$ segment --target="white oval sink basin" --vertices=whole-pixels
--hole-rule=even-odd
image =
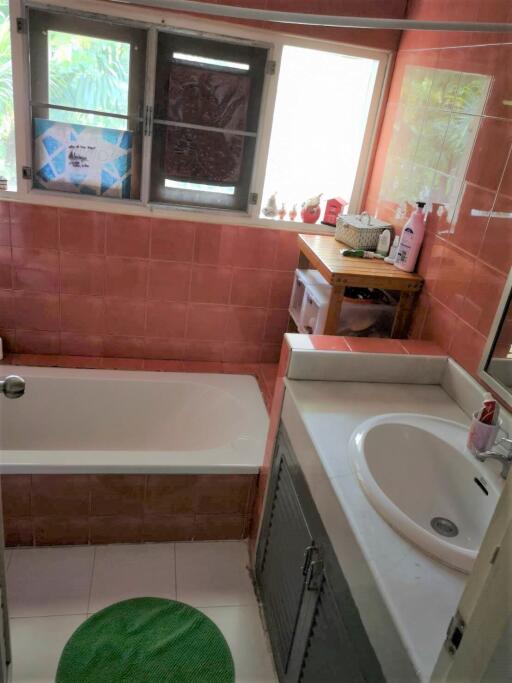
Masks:
[[[397,532],[425,552],[452,567],[467,573],[471,570],[482,540],[492,516],[503,485],[500,478],[475,458],[465,447],[469,427],[454,422],[424,415],[395,413],[382,415],[368,420],[359,426],[350,439],[349,447],[360,484],[373,507]]]

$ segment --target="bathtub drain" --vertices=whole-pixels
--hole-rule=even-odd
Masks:
[[[453,537],[457,536],[459,532],[458,528],[455,523],[448,519],[443,517],[434,517],[431,521],[431,525],[434,530],[441,535],[447,537]]]

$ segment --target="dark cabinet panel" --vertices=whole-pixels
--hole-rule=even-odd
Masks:
[[[382,683],[384,679],[381,668],[368,638],[349,588],[283,427],[281,427],[276,446],[275,455],[256,559],[256,581],[268,628],[277,669],[281,683]]]
[[[312,539],[293,486],[286,462],[281,452],[278,456],[278,462],[273,481],[273,495],[268,514],[265,538],[259,560],[257,570],[260,593],[277,664],[282,674],[286,671],[290,651],[303,595],[305,578],[304,573],[307,550],[312,544]]]
[[[325,575],[319,592],[308,638],[303,656],[302,667],[299,679],[300,683],[365,683],[359,668],[354,653],[350,637],[336,605],[334,594],[329,585],[328,579]]]

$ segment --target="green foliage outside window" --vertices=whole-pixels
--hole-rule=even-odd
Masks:
[[[128,102],[130,45],[126,43],[54,31],[49,31],[48,36],[49,90],[49,102],[63,106],[116,113],[126,115],[128,111]],[[119,129],[127,129],[127,121],[110,117],[51,109],[49,115],[52,120]]]
[[[11,49],[10,32],[9,9],[7,0],[0,0],[0,176],[7,178],[9,190],[16,190],[16,167],[14,125]]]

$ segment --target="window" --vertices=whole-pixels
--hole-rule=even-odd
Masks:
[[[247,210],[267,53],[266,49],[240,44],[233,44],[170,33],[160,33],[158,39],[152,159],[151,200],[190,206],[210,207],[224,209]]]
[[[379,61],[372,59],[354,57],[336,52],[304,48],[286,45],[283,49],[271,138],[263,192],[263,207],[272,194],[276,192],[278,206],[284,205],[288,211],[296,204],[299,211],[302,202],[321,193],[323,201],[338,196],[350,204],[358,170]]]
[[[31,170],[32,190],[63,192],[153,205],[241,212],[254,218],[273,192],[288,211],[321,192],[324,201],[332,197],[342,197],[352,210],[357,210],[387,57],[359,49],[316,43],[306,47],[298,39],[257,29],[255,35],[243,26],[222,28],[231,36],[205,32],[204,20],[188,24],[186,18],[169,15],[178,25],[170,25],[158,10],[116,5],[117,18],[87,13],[87,0],[76,0],[77,9],[59,8],[52,6],[28,7],[29,107],[32,138],[31,159],[23,149],[18,164]],[[19,191],[28,192],[25,182]]]
[[[14,117],[12,69],[10,29],[9,4],[8,0],[0,0],[0,176],[7,181],[6,187],[1,189],[16,190],[16,163]]]
[[[127,199],[140,197],[140,170],[142,151],[142,118],[144,94],[146,34],[144,30],[57,13],[30,10],[29,17],[31,68],[31,101],[33,132],[33,181],[36,188]]]

